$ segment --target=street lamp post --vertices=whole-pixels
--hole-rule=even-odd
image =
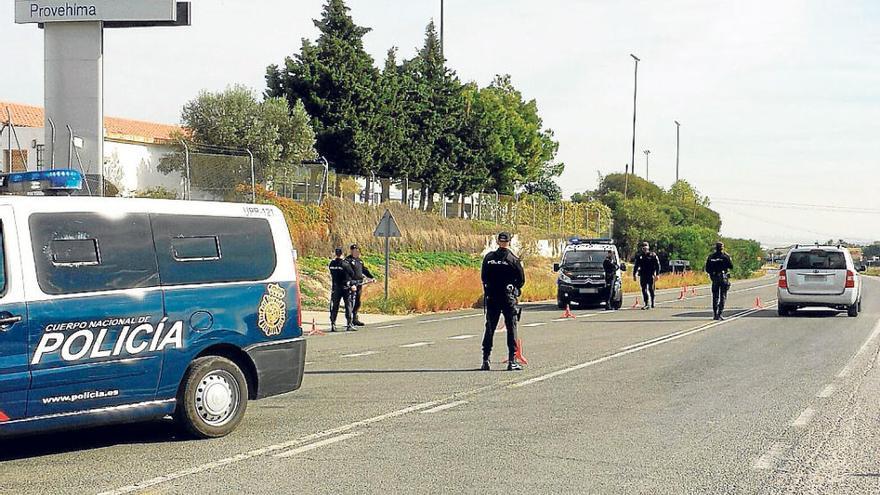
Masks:
[[[679,160],[680,138],[680,124],[678,121],[674,121],[676,128],[676,182],[680,181],[679,180]]]
[[[633,118],[632,139],[631,158],[630,163],[633,164],[633,170],[634,168],[634,158],[636,139],[636,126],[637,104],[637,79],[639,58],[633,54],[629,54],[635,60],[634,77]],[[625,175],[625,185],[624,198],[627,199],[628,185],[628,174]]]
[[[644,150],[644,153],[646,157],[646,180],[649,180],[649,160],[650,150]]]

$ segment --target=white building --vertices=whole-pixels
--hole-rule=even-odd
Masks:
[[[104,173],[106,180],[115,185],[123,196],[130,196],[139,191],[162,188],[182,196],[184,180],[181,174],[174,172],[167,175],[157,170],[160,159],[172,151],[177,140],[173,137],[182,130],[177,126],[110,117],[104,117]],[[0,154],[0,168],[3,172],[46,169],[52,168],[52,146],[45,143],[43,108],[0,101],[0,147],[4,150]],[[54,150],[54,168],[80,168],[76,156],[76,148],[72,146],[66,129],[57,129]],[[7,120],[7,108],[11,114],[15,133],[9,126],[3,127]],[[87,174],[98,174],[99,170],[88,170],[87,166],[83,172]]]

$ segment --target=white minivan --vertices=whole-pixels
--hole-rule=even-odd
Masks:
[[[840,246],[795,246],[788,254],[779,272],[778,287],[778,315],[788,316],[798,309],[808,307],[826,307],[846,311],[850,317],[856,317],[861,310],[862,292],[862,282],[858,271],[863,271],[862,267],[857,268],[848,249]]]

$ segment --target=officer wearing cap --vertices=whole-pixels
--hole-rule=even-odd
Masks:
[[[330,312],[331,332],[337,332],[336,323],[340,301],[343,301],[346,321],[346,331],[352,331],[356,330],[352,326],[352,312],[351,308],[352,292],[354,288],[351,284],[354,278],[354,272],[351,266],[343,257],[343,250],[340,246],[335,249],[335,258],[331,260],[328,267],[330,272],[332,284]]]
[[[508,370],[522,370],[521,366],[516,360],[516,328],[517,324],[516,313],[517,299],[525,282],[525,275],[520,259],[509,250],[511,235],[506,232],[500,232],[497,237],[498,249],[487,254],[482,263],[481,276],[484,289],[484,304],[486,315],[486,324],[484,338],[482,343],[483,359],[481,370],[488,371],[490,367],[490,356],[493,344],[495,330],[498,324],[499,318],[503,314],[507,331],[508,359]]]
[[[726,301],[727,293],[730,287],[729,272],[734,268],[730,256],[724,250],[724,244],[720,241],[715,244],[715,252],[709,255],[706,262],[706,271],[709,275],[712,283],[713,304],[714,320],[723,320],[723,313]]]
[[[352,324],[356,326],[362,326],[365,324],[358,319],[358,312],[361,306],[361,297],[364,281],[370,281],[375,278],[364,264],[361,258],[361,253],[357,244],[350,245],[350,255],[345,259],[350,265],[354,273],[353,280],[355,287],[355,292],[353,293]]]
[[[638,276],[644,300],[644,305],[642,309],[647,310],[655,307],[655,285],[660,273],[660,262],[656,253],[650,250],[650,246],[648,242],[643,242],[641,246],[641,251],[635,258],[633,272],[633,278],[635,281]]]

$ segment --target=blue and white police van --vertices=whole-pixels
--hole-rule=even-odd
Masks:
[[[192,436],[217,437],[228,434],[242,421],[248,401],[293,391],[301,387],[305,355],[295,257],[286,223],[278,208],[261,205],[141,199],[70,197],[0,196],[0,436],[160,418],[172,415]],[[78,187],[83,178],[75,171],[51,171],[0,175],[0,190],[28,193],[41,190],[54,194]]]

